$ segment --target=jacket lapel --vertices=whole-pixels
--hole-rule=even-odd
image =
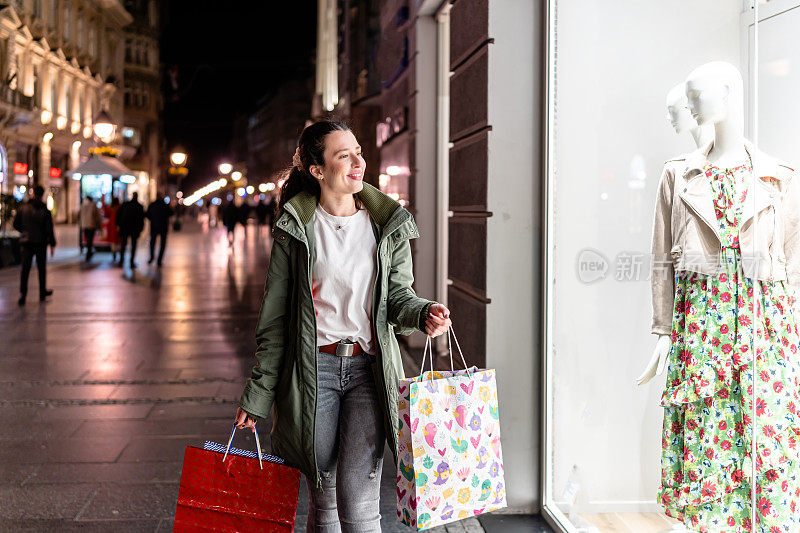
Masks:
[[[713,146],[713,141],[701,149],[694,152],[687,157],[687,166],[683,176],[686,183],[683,189],[677,193],[711,228],[719,238],[719,230],[710,187],[703,170],[707,160],[707,156]],[[745,148],[750,156],[753,168],[753,173],[756,178],[754,187],[751,180],[747,181],[748,190],[745,202],[742,207],[740,226],[754,217],[754,215],[773,203],[776,191],[765,184],[764,178],[777,179],[776,165],[774,161],[753,147],[750,143],[746,141]]]
[[[703,169],[707,160],[707,156],[714,142],[708,144],[703,148],[688,155],[686,162],[687,166],[683,176],[686,185],[678,193],[685,203],[709,226],[716,236],[720,238],[718,226],[709,184],[704,174]]]
[[[777,190],[766,184],[766,180],[778,180],[777,166],[775,160],[767,156],[755,148],[748,142],[745,147],[750,156],[753,168],[753,174],[755,178],[755,190],[750,182],[748,192],[742,212],[741,221],[742,225],[761,211],[774,203],[774,199],[777,195]]]

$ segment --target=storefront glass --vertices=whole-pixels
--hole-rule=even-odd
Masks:
[[[792,362],[777,364],[770,353],[785,361],[798,359],[797,332],[781,332],[780,327],[794,328],[794,289],[788,282],[769,281],[747,296],[766,303],[746,311],[754,324],[766,324],[764,355],[755,372],[761,378],[756,410],[766,401],[779,423],[748,424],[753,403],[743,399],[737,415],[744,425],[725,418],[728,397],[747,398],[731,382],[745,383],[753,368],[709,343],[707,369],[681,367],[706,346],[694,329],[711,327],[684,314],[678,339],[675,335],[675,292],[686,289],[685,309],[714,308],[715,328],[727,320],[743,320],[719,290],[703,285],[709,294],[695,297],[688,280],[670,276],[669,300],[663,371],[637,386],[637,377],[645,377],[660,336],[653,334],[654,237],[668,243],[665,254],[673,268],[684,252],[678,243],[708,219],[705,231],[727,240],[719,218],[723,203],[711,204],[714,191],[736,203],[713,186],[725,177],[738,194],[747,189],[755,216],[747,217],[747,201],[731,220],[743,242],[776,241],[783,216],[779,202],[791,172],[778,161],[768,172],[759,160],[800,162],[800,109],[795,100],[800,88],[800,49],[792,41],[800,31],[800,0],[740,2],[730,0],[590,3],[552,0],[548,12],[548,119],[545,384],[544,511],[549,520],[563,531],[666,531],[683,521],[698,531],[751,531],[750,460],[754,431],[760,469],[772,457],[782,459],[755,475],[784,477],[793,452],[769,446],[775,442],[795,442],[792,408],[778,412],[794,399],[782,387],[797,387]],[[731,116],[732,101],[742,102],[743,135],[754,144],[744,152],[743,169],[721,174],[705,164],[717,154],[699,159],[686,155],[713,144],[724,146],[723,134],[737,129]],[[761,498],[756,498],[757,532],[776,525],[800,532],[792,505],[799,495],[784,493],[778,498]],[[669,199],[682,198],[684,216],[677,222],[667,216],[666,230],[657,228],[657,202],[668,166],[672,165],[673,185],[687,188]],[[792,260],[772,245],[753,268],[783,271]],[[716,118],[698,129],[691,111],[708,118],[714,98],[725,103],[726,122]],[[741,92],[702,85],[709,79],[733,79],[736,69],[742,76]],[[696,414],[709,424],[716,411],[720,417],[708,431],[693,431],[690,418]],[[696,212],[690,193],[698,184],[709,204]],[[743,326],[734,333],[733,351],[745,346]],[[721,429],[730,421],[733,440],[730,444]],[[728,66],[694,70],[711,62],[725,62]],[[715,496],[715,492],[736,491],[737,499]],[[721,263],[734,245],[722,244]],[[672,507],[672,518],[666,516],[664,502]],[[676,418],[664,427],[670,409]],[[737,277],[743,296],[748,287]],[[678,494],[685,489],[696,501]],[[676,226],[687,233],[670,234]],[[694,71],[694,85],[685,83]]]
[[[85,175],[81,177],[81,187],[82,197],[91,197],[98,201],[102,200],[106,203],[110,203],[112,188],[112,176],[109,174],[103,174],[101,175]]]

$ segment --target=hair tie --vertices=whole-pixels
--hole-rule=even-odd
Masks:
[[[295,152],[293,156],[293,165],[303,171],[303,167],[302,162],[300,156],[299,147],[297,147]]]

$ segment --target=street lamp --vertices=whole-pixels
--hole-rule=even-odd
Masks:
[[[227,163],[221,163],[218,168],[219,172],[224,175],[230,173],[232,169],[233,168],[231,164],[226,162]]]
[[[179,167],[182,166],[186,163],[187,157],[186,153],[182,149],[176,148],[173,152],[170,157],[172,164]]]
[[[115,127],[109,115],[104,111],[100,111],[100,112],[95,119],[94,124],[94,132],[96,136],[105,142],[110,141],[114,131]]]

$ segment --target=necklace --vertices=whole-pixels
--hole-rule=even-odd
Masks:
[[[347,227],[353,219],[358,213],[355,214],[348,217],[337,217],[328,213],[320,205],[318,207],[321,213],[322,218],[337,231],[341,230]],[[342,224],[337,221],[342,218],[347,218],[347,222]]]

